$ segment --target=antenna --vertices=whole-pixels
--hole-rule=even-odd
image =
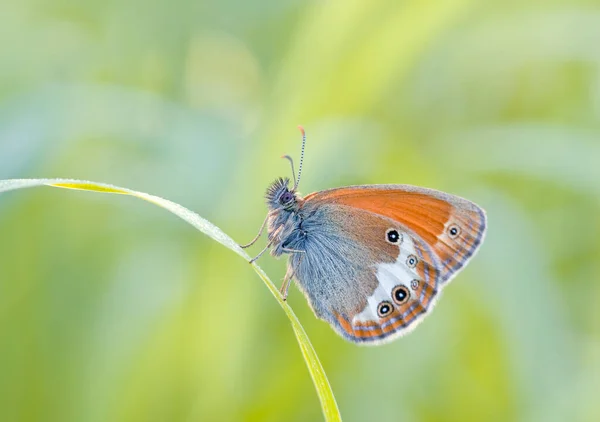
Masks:
[[[306,139],[306,135],[305,131],[303,127],[299,125],[298,128],[300,131],[302,135],[302,143],[300,159],[299,165],[299,169],[297,179],[293,189],[295,191],[299,184],[301,176],[303,162],[304,154]]]
[[[292,191],[296,191],[300,181],[301,174],[305,147],[306,137],[305,131],[302,126],[298,126],[299,129],[302,135],[302,144],[300,160],[298,175],[293,188]],[[292,158],[288,155],[283,155],[285,156],[280,157],[286,159],[290,162],[293,178],[295,174],[294,162]]]
[[[294,164],[292,157],[288,155],[285,155],[280,158],[286,159],[290,162],[291,166],[292,177],[294,178],[296,175],[295,171]]]

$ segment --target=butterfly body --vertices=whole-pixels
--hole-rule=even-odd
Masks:
[[[331,324],[338,333],[348,340],[363,344],[377,344],[389,341],[414,328],[433,306],[441,289],[471,258],[482,242],[486,226],[486,216],[482,209],[467,200],[437,191],[405,185],[369,185],[340,188],[314,193],[303,198],[288,186],[289,179],[277,179],[268,190],[266,197],[269,210],[267,221],[269,242],[272,256],[289,255],[287,279],[294,278],[317,316]]]

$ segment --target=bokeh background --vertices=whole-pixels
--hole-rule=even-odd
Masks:
[[[553,0],[544,2],[447,0],[443,1],[305,1],[294,0],[220,1],[107,1],[23,0],[0,2],[0,178],[67,177],[111,183],[164,196],[200,213],[241,243],[252,239],[265,214],[264,190],[275,177],[290,175],[283,153],[300,154],[299,123],[305,126],[308,138],[301,190],[305,193],[346,184],[407,183],[440,189],[472,199],[489,211],[489,232],[480,254],[446,290],[434,313],[412,334],[384,347],[366,348],[347,343],[314,316],[296,288],[288,297],[320,355],[345,421],[600,421],[600,54],[600,3],[596,0]],[[246,262],[165,211],[133,198],[39,188],[0,196],[0,421],[321,421],[320,405],[287,318]],[[266,256],[259,262],[277,284],[283,276],[285,263]]]

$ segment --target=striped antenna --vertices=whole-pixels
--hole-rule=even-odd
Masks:
[[[294,186],[293,190],[294,192],[297,188],[299,184],[301,176],[303,162],[304,154],[306,139],[306,135],[305,131],[303,127],[299,125],[298,128],[300,131],[302,135],[302,144],[300,160],[299,164],[299,168],[296,182]]]

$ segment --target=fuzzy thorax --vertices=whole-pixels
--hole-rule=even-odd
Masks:
[[[270,185],[266,193],[266,200],[269,210],[267,222],[268,234],[269,240],[272,247],[271,253],[275,256],[278,256],[285,252],[285,248],[291,248],[291,244],[299,248],[298,241],[303,238],[301,209],[303,201],[289,186],[290,180],[286,178],[279,178]]]

